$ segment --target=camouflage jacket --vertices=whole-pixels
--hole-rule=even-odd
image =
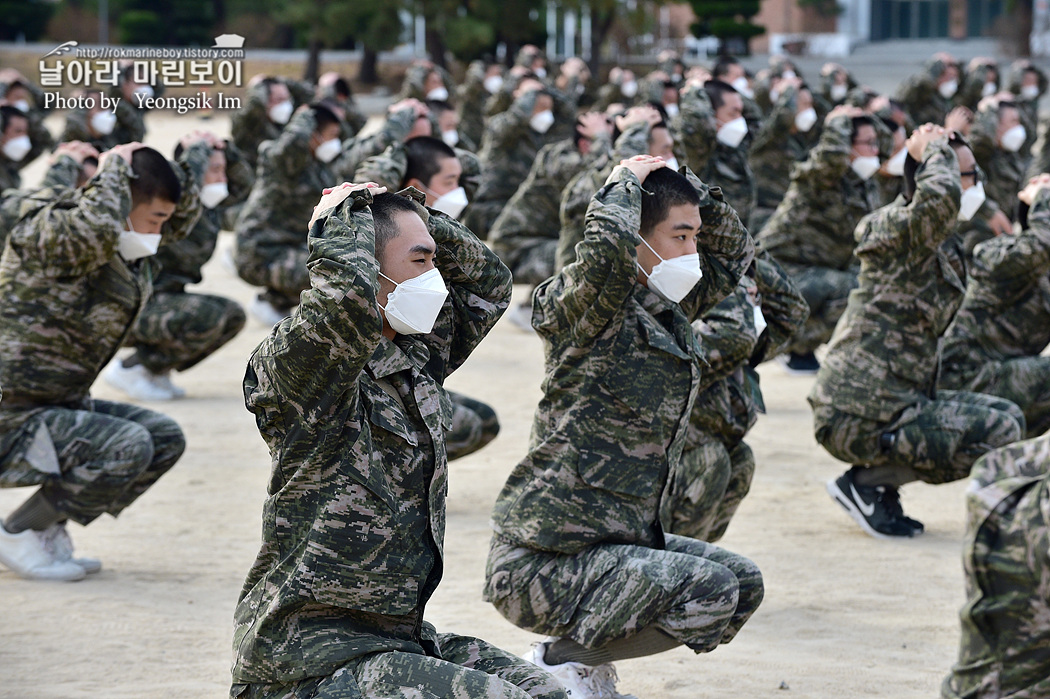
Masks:
[[[481,143],[485,128],[485,103],[491,96],[484,85],[486,64],[482,61],[474,61],[469,66],[463,83],[456,88],[457,102],[457,111],[459,118],[459,131],[461,136],[465,137],[475,144]]]
[[[943,124],[945,117],[954,105],[952,99],[946,99],[939,92],[936,81],[946,67],[941,60],[933,60],[927,63],[924,70],[911,76],[899,85],[895,98],[902,103],[904,109],[917,125],[928,123]]]
[[[343,153],[331,164],[340,181],[353,181],[352,177],[359,166],[367,159],[380,154],[390,146],[402,143],[411,131],[416,120],[415,109],[405,108],[387,116],[379,130],[365,136],[360,136],[345,144]]]
[[[0,252],[1,254],[10,232],[23,214],[23,206],[27,199],[33,198],[41,202],[54,200],[66,191],[75,189],[82,167],[70,156],[63,154],[55,158],[46,171],[40,187],[33,189],[5,189],[0,196]]]
[[[575,247],[584,238],[585,218],[594,195],[602,186],[613,169],[623,160],[649,152],[650,126],[646,123],[638,123],[630,126],[619,135],[611,147],[603,140],[595,143],[595,148],[587,164],[582,164],[580,172],[574,176],[564,188],[560,196],[558,241],[555,264],[556,272],[571,263],[576,259]]]
[[[101,368],[113,357],[149,296],[153,262],[148,258],[128,263],[117,252],[119,238],[131,209],[130,166],[122,158],[112,157],[82,190],[57,189],[21,199],[19,214],[0,263],[0,357],[0,384],[5,388],[0,410],[0,433],[8,433],[23,422],[36,407],[78,404],[85,399]],[[197,188],[186,168],[177,167],[184,190],[173,217],[164,223],[162,244],[183,238],[198,219],[200,207]],[[189,162],[207,162],[209,149],[202,144],[194,144]]]
[[[972,111],[976,112],[980,101],[983,97],[983,91],[986,81],[988,68],[997,68],[997,61],[979,61],[973,70],[968,70],[961,80],[958,92],[954,99],[955,104],[966,107]]]
[[[750,150],[749,163],[754,173],[757,193],[756,206],[774,210],[786,194],[790,180],[792,167],[797,163],[802,163],[819,140],[822,129],[819,121],[807,132],[799,132],[795,127],[795,118],[797,110],[797,90],[790,86],[778,98],[777,103],[759,131]]]
[[[397,141],[389,146],[381,153],[367,159],[359,165],[348,181],[356,183],[374,182],[395,191],[401,188],[407,168],[407,159],[403,141]],[[464,189],[469,200],[473,199],[476,194],[480,172],[480,166],[477,156],[465,149],[453,148],[462,168],[459,183]]]
[[[275,124],[270,118],[268,112],[269,99],[266,86],[261,83],[252,87],[248,92],[243,106],[232,114],[230,131],[233,143],[244,156],[254,170],[259,160],[259,148],[264,142],[277,140],[282,131],[282,125]]]
[[[823,267],[844,270],[853,265],[854,229],[863,216],[878,208],[881,203],[878,185],[874,178],[863,181],[853,172],[850,163],[852,121],[850,117],[841,114],[825,125],[820,140],[805,161],[794,166],[787,194],[759,235],[762,246],[782,264]]]
[[[664,542],[658,519],[659,501],[670,465],[678,461],[684,446],[688,420],[701,375],[701,351],[689,323],[730,293],[754,257],[753,242],[721,195],[689,175],[700,194],[703,227],[698,248],[704,277],[679,305],[667,301],[639,283],[636,263],[642,187],[631,171],[622,168],[596,195],[587,216],[586,237],[577,248],[577,260],[537,287],[533,297],[533,324],[545,344],[546,368],[542,399],[536,410],[528,455],[515,466],[495,504],[492,523],[496,533],[524,547],[572,554],[597,543],[632,544],[660,548]]]
[[[510,303],[511,272],[461,224],[431,210],[428,226],[438,246],[436,262],[450,293],[431,334],[385,337],[377,299],[379,266],[375,258],[373,221],[367,208],[372,194],[361,190],[315,221],[309,233],[311,287],[293,316],[277,325],[251,356],[244,380],[245,402],[272,454],[272,474],[263,511],[263,544],[241,592],[235,615],[233,682],[286,682],[330,674],[355,657],[381,650],[436,654],[433,627],[423,622],[424,607],[442,577],[447,471],[444,432],[451,427],[451,403],[441,384],[471,353]]]
[[[64,128],[58,142],[80,141],[91,144],[100,153],[122,143],[118,139],[116,130],[107,135],[93,135],[88,126],[90,116],[86,109],[74,109],[67,112]]]
[[[942,685],[944,699],[969,699],[975,697],[1009,697],[1019,699],[1037,699],[1050,695],[1050,625],[1044,621],[1050,617],[1050,434],[1020,442],[988,453],[974,464],[967,494],[968,515],[963,559],[966,576],[967,601],[960,613],[962,631],[959,659]]]
[[[344,99],[336,93],[333,85],[319,89],[319,98],[339,105],[345,113],[342,122],[342,138],[347,139],[353,138],[367,123],[367,118],[361,111],[352,96]]]
[[[1021,235],[995,237],[975,247],[964,301],[944,336],[943,359],[945,374],[972,378],[985,364],[1018,358],[1039,356],[1050,342],[1050,191],[1042,190],[1037,196],[1028,216],[1028,227]]]
[[[998,109],[987,109],[975,112],[975,120],[969,137],[969,141],[977,163],[984,172],[983,182],[988,198],[998,206],[1011,220],[1015,220],[1018,203],[1017,193],[1023,188],[1025,182],[1024,178],[1029,158],[1027,151],[1009,152],[996,143],[999,120]]]
[[[850,294],[847,309],[837,325],[808,401],[813,405],[830,406],[847,413],[878,422],[891,422],[904,408],[934,397],[940,354],[940,338],[962,300],[965,287],[942,245],[954,230],[961,193],[958,160],[944,138],[927,146],[916,174],[916,191],[910,204],[903,197],[864,218],[857,228],[857,255],[860,261],[859,287]]]
[[[257,178],[236,223],[238,241],[249,240],[262,245],[306,245],[305,227],[311,216],[313,208],[323,189],[339,182],[328,165],[320,161],[310,152],[310,138],[317,125],[312,111],[305,110],[294,115],[276,140],[263,143],[259,148],[259,164],[256,171]]]

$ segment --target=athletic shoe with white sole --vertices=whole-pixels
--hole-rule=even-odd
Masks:
[[[159,374],[152,374],[154,383],[164,389],[170,392],[173,398],[182,398],[187,394],[185,389],[174,384],[171,379],[171,372],[167,371]]]
[[[41,532],[39,532],[45,544],[45,548],[50,552],[56,561],[70,561],[81,567],[85,573],[90,574],[98,573],[102,567],[101,561],[95,558],[73,557],[74,547],[66,527],[66,523],[55,523]]]
[[[83,579],[86,575],[85,569],[70,560],[60,561],[49,551],[42,532],[27,530],[14,534],[9,532],[0,524],[0,562],[21,577],[28,579],[41,580],[74,581]]]
[[[837,478],[827,482],[827,493],[870,535],[877,538],[913,537],[923,532],[924,528],[921,523],[904,515],[901,505],[897,488],[888,485],[866,486],[858,485],[855,480],[855,474],[859,467],[854,466]]]
[[[172,400],[175,396],[167,389],[155,381],[156,376],[150,372],[141,364],[125,368],[119,359],[115,359],[105,371],[104,378],[107,383],[123,392],[134,399],[144,401],[165,401]]]
[[[633,695],[624,695],[617,692],[615,684],[618,679],[614,666],[610,662],[595,667],[575,662],[569,662],[553,665],[545,664],[545,654],[547,649],[555,639],[534,644],[523,658],[551,674],[563,685],[570,699],[638,699]]]

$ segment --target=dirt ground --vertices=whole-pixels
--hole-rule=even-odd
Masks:
[[[910,541],[888,542],[868,538],[825,494],[824,483],[845,469],[814,442],[806,396],[813,380],[789,376],[775,363],[760,368],[768,410],[748,437],[758,463],[754,484],[720,545],[754,559],[765,575],[766,600],[734,642],[700,658],[684,649],[618,664],[622,690],[646,699],[716,697],[896,698],[932,697],[954,660],[959,636],[957,612],[964,600],[960,554],[963,535],[965,482],[936,487],[915,484],[904,489],[905,510],[926,523],[926,535]],[[217,353],[175,381],[189,391],[185,400],[147,406],[175,417],[187,435],[187,453],[168,475],[117,520],[105,516],[87,528],[70,526],[79,552],[103,559],[104,571],[79,583],[29,582],[0,570],[0,698],[219,697],[229,691],[233,610],[240,587],[257,550],[270,458],[243,403],[241,385],[246,358],[269,330],[251,318],[244,332]],[[540,342],[503,319],[448,385],[496,407],[503,426],[499,439],[483,450],[450,465],[445,578],[427,609],[427,618],[439,628],[477,635],[519,654],[536,638],[515,628],[481,599],[490,507],[512,466],[524,455],[532,412],[540,396],[542,354]],[[233,236],[225,232],[200,288],[247,304],[255,293],[222,262]],[[150,115],[148,143],[170,153],[176,138],[190,129],[204,127],[225,135],[229,121]],[[0,513],[7,513],[28,494],[26,490],[0,490]],[[93,394],[118,401],[122,396],[100,381]],[[27,185],[37,181],[44,165],[38,160],[26,175]]]

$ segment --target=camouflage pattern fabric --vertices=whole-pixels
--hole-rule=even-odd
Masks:
[[[1011,697],[1033,699],[1050,695],[1050,625],[1043,623],[1050,615],[1050,434],[988,453],[974,465],[967,494],[968,519],[963,559],[968,600],[960,612],[962,632],[958,660],[941,687],[943,699],[976,699],[980,697]]]
[[[6,243],[8,235],[24,212],[23,207],[29,199],[41,202],[49,202],[55,200],[63,193],[75,189],[82,168],[70,155],[62,154],[55,158],[49,166],[39,187],[34,189],[5,189],[0,196],[0,252]]]
[[[450,73],[444,68],[432,64],[416,63],[407,68],[397,99],[401,100],[411,98],[424,102],[428,99],[425,91],[424,84],[427,76],[432,72],[436,71],[441,77],[443,85],[449,93],[449,98],[444,101],[454,102],[456,93],[456,85]]]
[[[526,630],[574,640],[587,648],[598,648],[655,626],[697,653],[708,652],[732,640],[761,603],[764,591],[760,572],[752,561],[706,542],[668,534],[661,549],[638,545],[598,543],[572,555],[517,546],[502,537],[494,536],[487,563],[485,595],[508,620]]]
[[[22,426],[0,463],[0,487],[40,485],[47,498],[65,516],[85,526],[105,512],[115,517],[148,489],[175,464],[184,451],[185,439],[179,427],[171,418],[137,406],[85,398],[82,402],[34,410],[32,416]]]
[[[562,193],[570,181],[590,159],[581,155],[573,139],[548,144],[540,150],[527,177],[507,203],[495,221],[489,234],[489,244],[512,271],[516,283],[537,284],[554,274],[558,232],[560,227],[559,209]],[[596,143],[594,148],[601,149]]]
[[[663,512],[661,518],[665,531],[703,541],[714,542],[720,540],[743,499],[749,491],[756,466],[752,449],[744,442],[740,442],[730,449],[726,442],[715,436],[684,451],[680,461],[674,468],[668,481],[665,499],[661,504]]]
[[[999,115],[998,109],[986,109],[975,112],[975,120],[968,138],[978,165],[985,174],[983,181],[987,196],[993,202],[1012,220],[1016,220],[1016,215],[1019,201],[1017,195],[1026,182],[1024,178],[1029,158],[1026,151],[1022,149],[1014,153],[1005,150],[996,143]]]
[[[986,81],[987,68],[997,69],[997,62],[993,60],[979,60],[974,66],[972,70],[967,70],[960,80],[960,85],[957,93],[953,100],[956,105],[963,106],[974,112],[978,110],[978,104],[983,97],[983,91]]]
[[[245,402],[272,454],[273,472],[263,510],[263,545],[242,589],[235,614],[233,684],[290,682],[331,676],[353,659],[389,650],[441,658],[436,631],[423,621],[424,608],[442,576],[447,468],[444,433],[451,427],[452,405],[441,383],[462,364],[508,306],[512,289],[510,272],[470,231],[447,216],[418,207],[437,244],[436,262],[450,293],[431,333],[386,339],[376,296],[379,288],[370,192],[362,189],[321,215],[309,229],[310,284],[297,311],[277,325],[251,356],[244,383]],[[423,194],[407,189],[418,203]]]
[[[459,117],[459,131],[461,135],[476,144],[480,144],[484,135],[485,125],[485,104],[491,95],[484,86],[486,63],[477,59],[469,65],[463,83],[456,88],[457,102],[457,113]]]
[[[289,308],[299,303],[299,293],[309,286],[309,278],[306,267],[307,253],[304,227],[322,190],[338,181],[330,168],[312,155],[309,143],[317,124],[312,111],[304,110],[293,117],[277,140],[260,145],[258,176],[236,223],[237,242],[235,260],[238,273],[249,284],[264,287],[271,302],[279,308]]]
[[[249,89],[240,109],[232,113],[230,131],[233,143],[242,154],[254,171],[259,161],[259,148],[265,141],[276,141],[281,134],[282,126],[275,123],[270,119],[268,112],[269,97],[266,85],[259,83]]]
[[[247,321],[243,308],[232,300],[213,295],[179,292],[155,292],[133,326],[126,343],[135,348],[135,354],[143,365],[154,374],[161,374],[172,370],[185,371],[209,356],[239,333]]]
[[[319,88],[319,99],[337,104],[344,111],[342,134],[343,140],[352,138],[367,124],[367,118],[360,109],[352,95],[346,99],[338,95],[335,91],[334,85],[329,85],[323,88]]]
[[[349,181],[354,182],[374,182],[391,190],[401,189],[407,168],[407,158],[403,142],[399,141],[392,144],[379,154],[368,158],[358,166]],[[470,152],[459,148],[453,148],[462,168],[459,183],[464,189],[469,202],[476,194],[480,168],[477,156]]]
[[[45,151],[52,150],[55,145],[54,139],[43,123],[44,114],[41,110],[31,109],[26,115],[28,123],[28,135],[30,139],[31,147],[25,156],[19,161],[11,161],[0,150],[0,191],[21,187],[21,170],[34,161]]]
[[[937,80],[947,67],[945,63],[938,59],[932,59],[927,63],[922,72],[912,75],[898,86],[896,98],[903,106],[905,111],[916,124],[934,123],[942,124],[949,111],[955,106],[952,99],[943,97],[938,90]]]
[[[943,344],[943,365],[938,387],[988,393],[1013,401],[1024,410],[1030,438],[1050,430],[1050,358],[1039,356],[1050,342],[1050,191],[1039,192],[1027,216],[1028,228],[1019,235],[993,238],[975,248],[965,296],[959,311],[945,333]]]
[[[1042,96],[1046,94],[1050,82],[1045,71],[1027,59],[1020,59],[1012,64],[1007,73],[1007,88],[1013,95],[1013,100],[1019,108],[1022,124],[1026,127],[1027,137],[1020,152],[1027,153],[1032,152],[1040,123],[1039,104]],[[1039,92],[1035,98],[1027,98],[1021,95],[1021,82],[1026,67],[1034,70],[1037,76]],[[1046,168],[1035,173],[1046,172]]]
[[[452,406],[452,427],[446,434],[446,448],[449,462],[477,451],[492,441],[499,434],[500,426],[497,415],[492,407],[482,402],[454,392],[448,391]]]
[[[788,351],[803,355],[814,351],[831,338],[838,322],[846,309],[850,292],[857,287],[858,283],[856,267],[843,271],[819,267],[803,267],[785,263],[784,267],[792,276],[792,280],[799,288],[810,310],[809,315],[788,346]]]
[[[80,141],[91,144],[100,153],[120,144],[116,129],[107,135],[94,135],[89,128],[90,115],[87,109],[78,108],[71,110],[67,113],[64,128],[58,140],[60,142]]]
[[[1045,172],[1050,172],[1050,120],[1045,120],[1038,128],[1038,138],[1031,150],[1031,160],[1025,175],[1026,180]]]
[[[344,145],[344,151],[332,164],[332,168],[341,181],[353,181],[352,176],[365,160],[373,156],[381,154],[390,146],[403,143],[415,124],[416,114],[414,108],[405,108],[387,116],[380,129],[366,136],[359,136]]]

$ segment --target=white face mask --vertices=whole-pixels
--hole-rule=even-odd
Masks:
[[[496,93],[503,87],[503,78],[498,75],[493,75],[485,78],[483,82],[484,89],[490,93]]]
[[[782,72],[780,76],[784,79],[789,80],[796,78],[797,74],[792,70],[789,69]]]
[[[529,123],[531,128],[538,133],[543,134],[547,132],[554,122],[555,118],[551,110],[544,110],[532,116]]]
[[[200,191],[200,199],[202,204],[205,208],[212,209],[219,205],[229,195],[227,182],[217,182],[204,185]]]
[[[407,335],[414,334],[425,334],[430,333],[448,295],[448,291],[438,270],[434,268],[416,277],[407,280],[399,284],[380,272],[381,276],[395,284],[395,289],[389,295],[384,309],[387,323],[396,332]]]
[[[862,156],[854,159],[851,163],[852,170],[863,180],[868,180],[881,168],[881,160],[876,156]]]
[[[642,242],[661,260],[647,276],[649,288],[667,300],[676,303],[680,302],[695,286],[703,277],[699,264],[699,253],[693,253],[666,260],[659,256],[643,237]],[[644,274],[645,270],[638,265]]]
[[[904,175],[904,166],[907,155],[907,149],[903,147],[893,155],[886,163],[886,172],[891,175],[899,177]]]
[[[757,334],[760,335],[767,326],[767,323],[760,305],[755,305],[753,308],[755,329]]]
[[[457,145],[459,141],[459,136],[457,130],[450,130],[448,131],[442,131],[441,135],[442,141],[444,141],[448,146],[453,147]]]
[[[457,218],[469,202],[464,187],[459,187],[439,196],[431,207],[434,209],[442,212],[453,218]]]
[[[939,85],[938,90],[942,97],[949,99],[956,94],[958,87],[958,81],[953,79]]]
[[[341,140],[338,138],[332,138],[318,145],[315,151],[315,157],[323,163],[329,163],[338,156],[342,149]]]
[[[677,103],[664,104],[664,108],[668,118],[672,118],[676,117],[679,113],[679,107]]]
[[[24,113],[28,113],[31,107],[30,103],[26,100],[22,99],[23,100],[18,100],[13,103],[13,106],[20,110],[20,111]]]
[[[680,166],[676,158],[674,157],[670,157],[665,160],[666,166],[667,168],[677,172]]]
[[[796,113],[794,122],[796,127],[799,131],[804,133],[809,132],[816,123],[818,119],[817,113],[814,108],[808,108],[800,112]]]
[[[771,103],[776,103],[780,95],[780,91],[775,88],[771,88],[769,92],[769,99]]]
[[[739,146],[748,132],[748,127],[746,121],[742,116],[722,124],[717,133],[717,140],[731,148]]]
[[[28,154],[32,147],[30,139],[28,135],[22,135],[8,141],[3,145],[2,152],[11,162],[19,162]]]
[[[294,106],[291,100],[285,100],[270,107],[268,111],[268,116],[273,123],[282,125],[288,122],[291,117],[294,110]]]
[[[91,116],[91,126],[94,131],[100,135],[109,135],[113,130],[117,121],[115,114],[109,111],[100,111]]]
[[[118,243],[118,253],[127,261],[131,261],[156,254],[161,240],[161,234],[149,234],[136,232],[131,223],[130,219],[127,219],[128,230],[121,232]]]
[[[138,95],[142,95],[144,99],[149,99],[154,96],[155,92],[152,86],[148,85],[141,85],[134,88],[133,94]]]
[[[444,101],[449,98],[449,92],[444,86],[431,89],[426,95],[426,100]]]
[[[830,95],[833,101],[838,102],[842,100],[848,95],[848,84],[833,84],[830,89]]]
[[[1027,135],[1026,131],[1023,125],[1018,124],[1004,132],[1000,140],[1001,145],[1004,150],[1011,152],[1016,152],[1020,150],[1023,145]]]
[[[538,78],[542,79],[547,76],[547,70],[543,67],[538,67],[533,70],[533,72]]]
[[[1039,93],[1039,89],[1038,85],[1026,85],[1021,88],[1020,93],[1021,97],[1027,100],[1032,100],[1038,97]]]
[[[982,97],[987,97],[992,95],[996,93],[998,89],[996,83],[992,82],[985,82],[982,88]]]
[[[629,99],[633,98],[637,94],[638,88],[637,82],[632,80],[625,83],[621,86],[621,92],[623,96]]]
[[[964,191],[961,196],[958,220],[963,221],[969,221],[982,206],[986,198],[983,183],[979,182],[974,186],[969,188]]]
[[[749,97],[750,88],[748,80],[746,76],[740,76],[731,82],[732,87],[742,94]]]

